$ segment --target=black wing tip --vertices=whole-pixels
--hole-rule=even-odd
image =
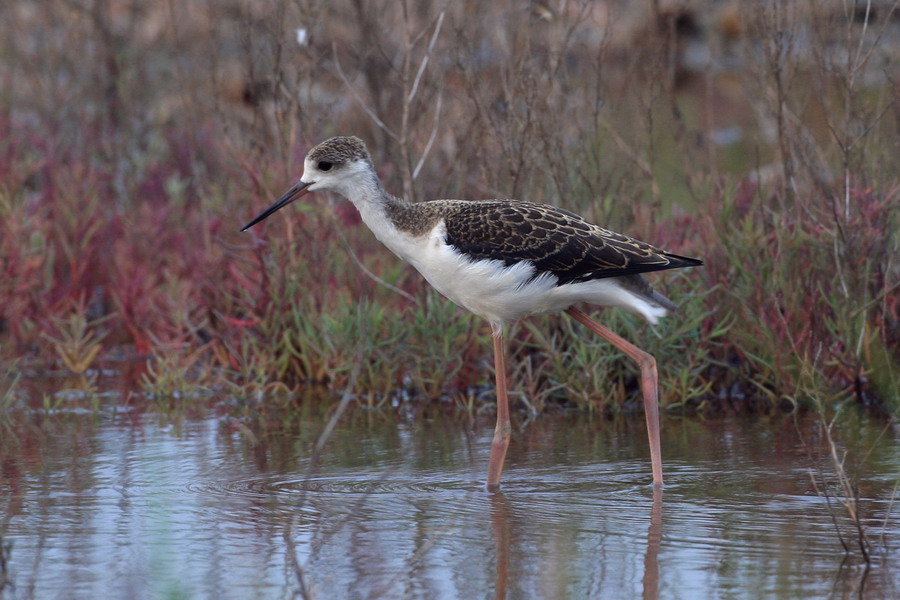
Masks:
[[[696,267],[704,265],[703,261],[699,259],[672,254],[667,252],[662,255],[667,259],[666,263],[661,261],[649,263],[645,263],[633,262],[621,268],[611,269],[602,269],[575,277],[568,278],[569,281],[581,280],[583,281],[613,277],[619,277],[643,274],[653,272],[664,271],[682,268]]]
[[[665,257],[670,261],[669,265],[664,268],[686,268],[703,266],[704,262],[700,259],[668,253],[664,253]]]

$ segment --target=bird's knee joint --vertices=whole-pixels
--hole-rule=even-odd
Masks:
[[[642,371],[649,370],[656,371],[656,362],[655,358],[651,355],[646,353],[642,353],[637,360],[639,366]]]

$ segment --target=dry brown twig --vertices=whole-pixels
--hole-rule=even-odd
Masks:
[[[864,561],[867,565],[871,563],[871,557],[872,545],[869,539],[861,516],[859,490],[858,486],[851,479],[846,470],[845,465],[848,454],[846,450],[839,452],[832,433],[839,412],[827,424],[823,422],[823,430],[828,447],[829,454],[838,482],[839,494],[834,497],[843,508],[854,530],[857,545]],[[813,487],[818,495],[825,498],[828,511],[845,554],[851,554],[850,546],[843,533],[837,516],[832,507],[828,484],[822,472],[810,472]]]

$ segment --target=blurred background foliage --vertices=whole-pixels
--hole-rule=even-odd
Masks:
[[[14,402],[21,375],[62,370],[91,384],[99,373],[138,363],[134,383],[149,397],[183,395],[202,389],[249,397],[314,386],[343,391],[354,363],[362,362],[353,392],[369,406],[439,400],[472,408],[492,399],[488,326],[426,289],[421,277],[377,244],[349,204],[322,194],[243,235],[236,230],[298,178],[306,150],[328,136],[348,133],[365,138],[387,189],[411,199],[512,197],[551,203],[669,250],[704,259],[706,267],[652,278],[682,308],[654,330],[630,315],[606,311],[599,318],[659,358],[663,406],[714,411],[758,411],[852,400],[880,414],[893,414],[900,403],[900,222],[900,103],[900,16],[894,2],[660,1],[421,2],[284,0],[18,0],[0,5],[0,350],[3,403]],[[631,410],[638,390],[634,366],[562,317],[533,318],[512,330],[511,386],[529,412],[562,405],[613,412]]]

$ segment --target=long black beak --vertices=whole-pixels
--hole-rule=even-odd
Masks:
[[[300,181],[285,193],[272,205],[243,227],[240,231],[245,231],[254,225],[263,220],[275,212],[308,193],[309,193],[308,186],[314,182],[304,182]]]

